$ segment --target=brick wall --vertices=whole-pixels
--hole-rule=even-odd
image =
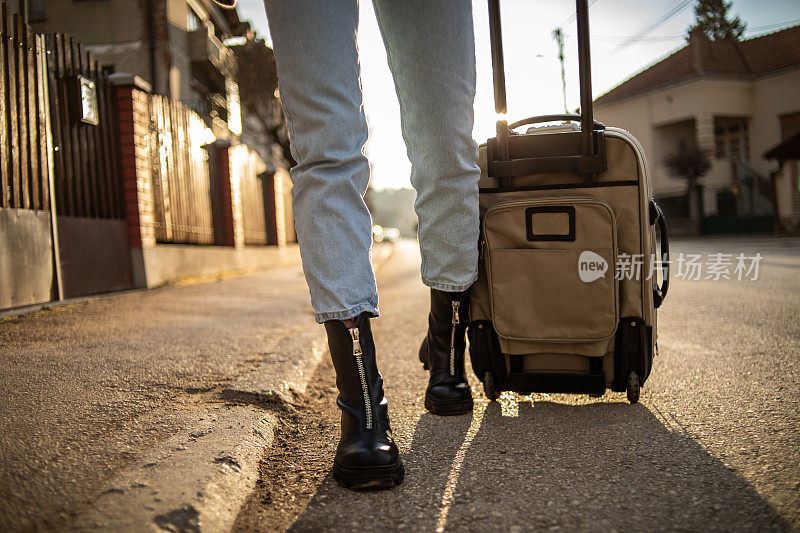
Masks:
[[[151,96],[149,84],[132,75],[114,75],[116,108],[118,123],[117,135],[129,240],[131,248],[152,248],[159,242],[173,242],[179,244],[212,244],[237,248],[245,247],[245,216],[251,217],[249,224],[253,226],[253,217],[260,217],[267,234],[262,242],[280,246],[295,240],[291,213],[291,184],[287,171],[280,169],[263,183],[264,209],[244,209],[242,187],[257,179],[257,173],[266,166],[258,157],[258,166],[249,160],[257,156],[242,145],[233,146],[226,140],[217,140],[203,146],[207,156],[185,165],[184,151],[192,148],[180,144],[160,130],[154,133],[152,121],[158,117],[175,119],[177,111],[173,108],[169,113],[158,115],[155,102],[165,100],[165,97]],[[174,226],[176,218],[185,219],[182,226],[196,225],[210,228],[208,241],[179,236],[171,239],[158,229],[165,224]],[[189,172],[189,166],[203,164],[204,172]],[[164,181],[175,181],[167,192]],[[152,145],[162,138],[163,146]],[[247,200],[251,203],[255,200],[251,193]],[[186,190],[172,190],[176,185]],[[153,169],[154,163],[164,168]],[[205,216],[206,206],[210,212]],[[179,104],[169,105],[178,108]]]
[[[125,206],[128,224],[130,246],[134,248],[146,248],[155,246],[155,239],[149,129],[148,93],[135,85],[116,86],[115,92],[118,117],[118,140]]]

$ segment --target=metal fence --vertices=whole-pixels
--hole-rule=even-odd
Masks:
[[[49,83],[51,125],[54,148],[54,180],[57,208],[59,215],[120,219],[125,217],[122,201],[120,177],[115,138],[116,118],[112,97],[112,86],[92,55],[69,36],[61,34],[45,35]],[[96,125],[82,116],[81,105],[85,102],[79,100],[82,83],[94,86],[95,96],[96,109],[88,111],[96,114]]]
[[[211,188],[207,153],[204,145],[214,140],[213,135],[199,116],[185,106],[158,95],[152,95],[150,99],[151,141],[150,140],[156,241],[167,243],[214,244],[214,230],[211,206]]]
[[[34,34],[17,13],[11,15],[6,2],[0,4],[0,185],[0,207],[6,207],[39,210],[49,210],[48,163],[48,143],[46,84],[42,58],[44,53],[42,37]]]
[[[51,198],[59,216],[122,220],[126,217],[125,202],[117,143],[118,125],[113,85],[92,54],[66,34],[39,35],[32,31],[19,14],[12,13],[5,1],[0,0],[0,208],[50,210]],[[215,244],[215,232],[212,206],[221,192],[213,187],[208,147],[216,138],[200,116],[184,105],[159,95],[149,95],[148,153],[151,175],[156,242],[162,243]],[[224,194],[224,202],[240,201],[241,209],[234,216],[241,217],[244,244],[265,244],[269,242],[267,219],[272,216],[261,175],[267,166],[256,153],[244,146],[231,147],[230,172],[235,184],[233,193],[240,198]]]
[[[249,149],[244,145],[239,145],[231,149],[231,168],[234,173],[233,179],[238,182],[241,196],[242,220],[244,239],[245,245],[263,245],[268,243],[265,210],[266,201],[264,184],[261,175],[266,169],[266,165],[257,153]]]
[[[115,125],[110,84],[92,56],[67,35],[36,35],[18,13],[11,14],[6,1],[0,4],[0,161],[0,206],[36,210],[48,210],[50,206],[49,166],[52,162],[56,205],[60,215],[102,218],[124,218],[114,138]],[[96,125],[80,119],[78,98],[80,79],[96,88]]]

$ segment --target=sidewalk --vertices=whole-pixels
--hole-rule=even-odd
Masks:
[[[183,284],[92,299],[0,322],[3,364],[0,368],[0,385],[5,394],[0,413],[0,529],[98,529],[130,530],[215,531],[228,529],[258,476],[257,465],[265,447],[271,443],[275,410],[290,409],[293,391],[301,391],[325,349],[324,329],[315,323],[298,257],[293,265],[240,277]],[[392,252],[390,246],[376,249],[376,266]]]

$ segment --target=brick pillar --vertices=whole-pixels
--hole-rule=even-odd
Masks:
[[[151,90],[149,84],[136,76],[125,74],[114,74],[110,78],[115,85],[115,98],[118,117],[118,141],[126,214],[131,248],[151,248],[155,246],[154,212],[149,138],[149,95]]]
[[[714,118],[712,113],[703,111],[695,116],[696,140],[698,146],[705,149],[710,150],[712,155],[713,155],[715,148]]]
[[[236,152],[238,147],[231,147],[230,142],[223,140],[218,140],[204,147],[209,151],[213,196],[212,201],[214,205],[215,245],[239,248],[244,246],[244,233],[239,172],[241,165],[237,164]]]
[[[270,170],[262,173],[258,176],[264,189],[264,214],[267,219],[267,243],[276,246],[284,246],[286,243],[286,231],[284,219],[283,198],[283,181],[279,173]]]

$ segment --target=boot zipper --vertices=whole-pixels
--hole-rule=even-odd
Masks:
[[[460,323],[459,312],[460,301],[452,301],[452,323],[451,332],[450,355],[450,375],[455,377],[455,344],[456,326]]]
[[[353,341],[353,356],[355,358],[362,389],[365,409],[366,429],[371,431],[372,427],[372,409],[367,381],[359,336],[359,331],[357,327],[348,328]]]

